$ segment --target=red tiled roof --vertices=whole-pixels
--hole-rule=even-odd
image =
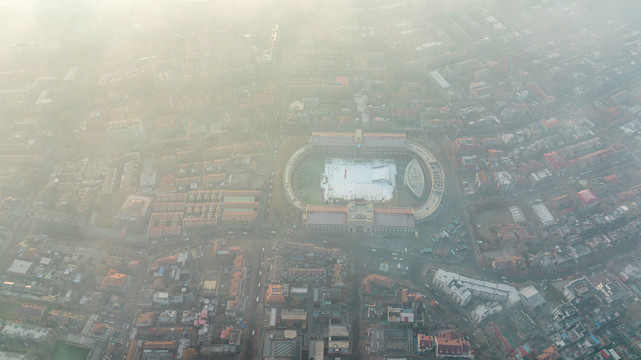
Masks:
[[[578,196],[586,206],[593,203],[597,201],[598,199],[588,188],[577,193]]]
[[[283,304],[285,301],[285,297],[282,295],[283,285],[270,284],[268,287],[266,294],[265,302],[268,304]]]
[[[604,177],[604,181],[608,182],[609,183],[617,183],[619,182],[619,178],[618,177],[616,174],[612,174]]]
[[[391,288],[393,284],[392,280],[386,277],[376,274],[370,274],[362,280],[362,290],[365,294],[371,292],[371,285],[372,283],[378,286],[386,287],[387,288]]]
[[[136,326],[150,326],[152,323],[155,317],[155,313],[153,312],[146,312],[148,313],[143,313],[139,315],[137,320],[136,321]]]
[[[418,347],[418,351],[420,352],[430,350],[433,348],[434,344],[434,337],[419,333],[417,337]]]
[[[175,341],[145,341],[143,345],[143,349],[148,350],[170,349],[175,349],[176,345]]]
[[[100,287],[105,290],[107,287],[114,288],[122,288],[128,276],[126,274],[118,273],[117,270],[110,269],[103,281]]]

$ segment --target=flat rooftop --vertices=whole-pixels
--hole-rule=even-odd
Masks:
[[[347,207],[315,206],[308,206],[306,213],[306,223],[313,225],[343,225],[347,224]]]
[[[18,259],[15,259],[12,264],[7,270],[9,272],[23,275],[27,273],[31,267],[33,263],[32,262]]]
[[[324,172],[321,176],[321,187],[323,190],[325,201],[332,199],[352,200],[359,199],[374,201],[390,201],[393,197],[393,193],[396,187],[396,181],[397,169],[394,160],[368,160],[364,161],[351,159],[329,158],[325,162]]]
[[[374,222],[375,226],[384,226],[407,227],[411,227],[415,226],[415,222],[414,213],[412,208],[376,208],[374,211]]]
[[[312,145],[329,145],[350,146],[354,146],[356,145],[354,133],[320,133],[316,132],[312,134]]]
[[[406,145],[406,138],[405,134],[385,133],[364,133],[363,136],[363,146],[385,146],[402,147]]]

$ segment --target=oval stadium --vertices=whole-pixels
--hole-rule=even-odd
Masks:
[[[439,163],[429,150],[415,142],[409,141],[404,133],[367,133],[360,130],[352,132],[314,132],[307,144],[295,150],[285,165],[283,180],[284,189],[289,204],[302,215],[303,227],[310,230],[355,233],[363,232],[374,235],[392,235],[409,236],[414,234],[416,223],[433,220],[437,215],[444,196],[444,175]]]

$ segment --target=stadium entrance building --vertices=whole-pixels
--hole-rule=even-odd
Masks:
[[[351,201],[345,206],[322,206],[308,205],[303,216],[303,222],[305,227],[311,230],[356,233],[363,232],[369,234],[395,234],[401,236],[409,236],[413,234],[415,226],[414,212],[412,208],[374,208],[373,203],[368,201]]]

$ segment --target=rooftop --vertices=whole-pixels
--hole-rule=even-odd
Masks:
[[[375,208],[374,213],[374,224],[377,226],[413,227],[415,225],[414,212],[412,208]]]
[[[406,135],[402,133],[364,133],[362,137],[363,137],[363,145],[368,146],[405,146],[406,142]]]
[[[532,205],[532,208],[539,219],[543,225],[550,225],[554,223],[554,218],[553,216],[544,204],[540,203],[538,204]]]
[[[134,195],[129,195],[119,210],[119,213],[124,215],[139,216],[145,216],[151,205],[152,201],[150,197]]]
[[[284,320],[290,320],[305,321],[307,318],[307,313],[305,310],[301,309],[283,309],[281,313],[281,319]]]
[[[113,288],[122,289],[128,276],[128,275],[120,273],[111,268],[103,280],[103,281],[100,287],[103,289],[109,288]]]
[[[308,205],[306,213],[306,224],[331,225],[342,225],[347,224],[347,207],[331,206],[316,206]]]
[[[349,337],[349,331],[347,326],[343,325],[330,325],[328,331],[329,336],[332,337]]]
[[[26,274],[32,266],[33,262],[17,259],[15,259],[12,264],[7,270],[9,272],[22,275]]]
[[[584,189],[586,190],[578,191],[577,195],[585,205],[588,205],[593,203],[597,201],[598,199],[592,192],[590,189]]]
[[[351,146],[355,146],[355,138],[353,133],[347,133],[325,132],[313,132],[312,135],[312,145],[332,145]]]
[[[517,290],[513,287],[508,285],[485,281],[467,277],[451,272],[439,269],[434,276],[435,280],[440,282],[449,287],[453,292],[454,289],[463,290],[468,290],[472,293],[483,293],[495,295],[506,299],[510,305],[519,302],[520,298]]]
[[[267,289],[266,295],[265,302],[271,304],[281,304],[285,302],[285,298],[283,294],[283,285],[270,284]]]
[[[0,328],[0,335],[3,335],[12,337],[16,336],[25,339],[30,339],[38,341],[42,341],[45,340],[52,334],[52,330],[43,327],[32,325],[22,324],[8,321],[4,327]]]
[[[136,321],[136,326],[151,326],[155,317],[155,313],[153,312],[147,312],[139,315],[137,320]]]
[[[538,294],[540,294],[534,286],[529,286],[524,288],[519,291],[521,294],[527,298],[528,297],[534,296]]]
[[[22,360],[26,359],[26,356],[18,353],[8,352],[0,351],[0,360]]]

